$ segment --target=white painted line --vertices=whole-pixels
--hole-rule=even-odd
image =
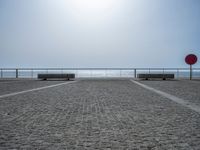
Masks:
[[[200,113],[200,106],[198,106],[183,99],[179,98],[175,96],[159,90],[153,88],[138,82],[138,81],[133,80],[131,79],[130,81],[140,86],[153,92],[157,93],[157,94],[169,99],[177,103],[182,105],[183,106],[188,108],[199,113]]]
[[[11,94],[0,95],[0,98],[3,98],[17,95],[26,93],[40,90],[45,89],[46,89],[59,86],[68,84],[73,83],[78,81],[72,81],[70,82],[66,82],[52,85],[41,87],[28,90],[26,90],[18,92],[10,93]]]

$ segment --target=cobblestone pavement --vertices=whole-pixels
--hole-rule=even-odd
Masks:
[[[119,150],[123,149],[134,150],[200,150],[200,114],[192,111],[184,107],[143,88],[127,80],[82,80],[75,83],[60,86],[22,94],[6,98],[0,99],[0,150],[15,149],[49,149],[55,150],[74,149],[81,150],[108,149]]]
[[[140,82],[154,88],[168,93],[183,99],[187,101],[195,104],[200,106],[200,80],[191,80],[193,81],[187,80],[170,80],[162,81],[164,80],[158,81],[153,80],[155,81],[147,80],[149,81],[143,81],[141,80]]]
[[[32,80],[12,80],[14,81],[10,80],[6,81],[7,80],[0,80],[0,95],[12,93],[13,92],[17,92],[30,89],[36,88],[44,86],[53,85],[59,83],[66,82],[62,80],[54,81],[56,80],[52,81],[48,81]]]

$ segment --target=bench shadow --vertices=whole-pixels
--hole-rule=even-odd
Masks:
[[[62,79],[48,79],[46,80],[38,79],[35,81],[44,81],[42,82],[49,81],[76,81],[74,80],[70,79],[72,80]]]
[[[159,79],[147,79],[149,80],[143,79],[138,79],[138,81],[164,81],[162,82],[168,81],[172,82],[177,81],[181,81],[177,79],[165,79],[167,80]]]

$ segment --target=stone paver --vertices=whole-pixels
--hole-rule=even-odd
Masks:
[[[56,80],[52,81],[48,81],[32,80],[12,80],[14,81],[10,80],[6,81],[7,80],[0,80],[0,95],[8,94],[10,93],[17,92],[30,89],[41,87],[45,86],[52,85],[64,82],[67,82],[62,80],[54,81]]]
[[[139,81],[142,83],[154,88],[168,93],[183,99],[200,106],[200,80],[191,80],[193,81],[187,80],[174,80],[158,81],[160,80],[154,81],[156,80],[152,81],[150,80],[148,81]]]
[[[128,80],[82,80],[75,83],[52,88],[0,99],[0,149],[54,149],[74,149],[81,150],[85,149],[89,150],[100,149],[109,149],[152,150],[200,150],[200,114],[192,111],[156,94],[144,89]]]

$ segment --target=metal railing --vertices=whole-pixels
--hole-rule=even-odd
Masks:
[[[40,73],[74,73],[76,76],[76,78],[89,78],[106,77],[104,78],[113,77],[132,78],[136,78],[138,73],[171,73],[175,74],[175,78],[189,78],[190,73],[190,69],[188,68],[1,68],[0,71],[0,78],[37,78],[37,74]],[[193,78],[200,78],[200,68],[193,68]]]

